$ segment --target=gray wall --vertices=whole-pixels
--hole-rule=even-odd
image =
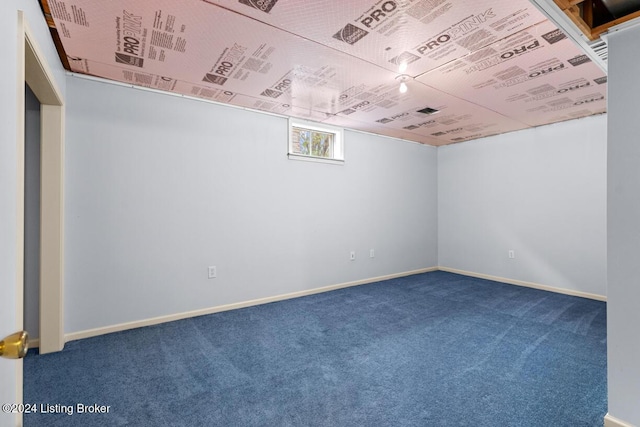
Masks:
[[[606,115],[550,125],[444,147],[438,150],[439,265],[446,267],[598,295],[607,295],[606,284]],[[515,250],[515,259],[508,259],[508,250]]]
[[[638,56],[638,42],[640,38],[640,28],[636,27],[612,33],[608,41],[609,48],[608,163],[608,302],[607,306],[609,414],[633,425],[640,425],[640,341],[638,337],[638,326],[640,322],[640,264],[639,260],[640,248],[640,117],[638,110],[640,63]]]
[[[69,77],[66,174],[66,309],[65,332],[69,333],[418,269],[436,265],[599,295],[606,295],[606,116],[592,117],[436,149],[347,130],[346,165],[340,166],[293,161],[285,158],[287,123],[283,118]],[[206,279],[206,266],[217,265],[218,279]],[[358,253],[355,263],[348,260],[350,249]],[[370,248],[376,249],[376,258],[368,259]],[[515,250],[516,259],[506,257],[509,249]]]
[[[92,81],[70,76],[68,80],[65,205],[65,333],[69,333],[134,321],[435,266],[437,262],[437,157],[435,148],[351,131],[345,132],[345,166],[287,160],[287,120],[283,118]],[[216,265],[218,278],[206,279],[208,265]],[[349,251],[357,251],[357,261],[349,261]],[[368,258],[370,248],[375,249],[375,259]]]
[[[39,285],[40,267],[40,153],[40,103],[29,87],[25,85],[25,207],[24,215],[25,219],[24,248],[24,327],[29,333],[31,338],[39,338],[39,297],[40,289]]]

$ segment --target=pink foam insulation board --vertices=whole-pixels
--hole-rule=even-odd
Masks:
[[[468,55],[419,77],[418,81],[463,99],[467,99],[532,126],[565,120],[604,112],[606,108],[606,75],[559,30],[549,22],[544,22],[493,44],[473,54]]]
[[[213,3],[357,57],[396,72],[401,63],[407,64],[406,74],[416,75],[432,69],[540,22],[546,18],[526,0],[461,1],[457,0],[376,0],[313,1],[295,0],[206,0]]]
[[[360,102],[338,112],[337,117],[350,119],[381,126],[385,129],[393,129],[407,131],[418,136],[450,142],[457,142],[525,128],[527,126],[505,116],[414,81],[408,83],[407,93],[400,93],[395,83],[374,88],[370,91],[364,91],[358,95]]]
[[[443,145],[603,112],[606,104],[606,75],[526,0],[377,0],[314,1],[286,0],[228,0],[142,1],[40,0],[47,3],[71,71],[231,105],[337,125],[431,145]],[[399,75],[406,75],[407,93],[399,93]]]

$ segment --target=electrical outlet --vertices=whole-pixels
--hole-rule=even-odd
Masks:
[[[350,260],[353,261],[356,259],[356,253],[355,251],[351,251],[350,254]]]
[[[208,277],[209,279],[216,278],[217,276],[217,271],[216,266],[209,266],[208,269]]]
[[[370,249],[370,258],[374,258],[375,257],[375,253],[374,249]]]
[[[513,250],[509,250],[508,253],[508,258],[511,259],[515,259],[515,251]]]

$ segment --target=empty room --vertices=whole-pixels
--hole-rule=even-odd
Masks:
[[[0,315],[0,426],[640,426],[640,341],[637,335],[640,270],[640,122],[634,98],[639,95],[640,0],[580,0],[203,0],[173,1],[10,0],[0,5],[0,69],[0,283],[5,299]]]

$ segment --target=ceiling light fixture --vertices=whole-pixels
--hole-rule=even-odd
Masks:
[[[408,87],[406,83],[411,77],[405,74],[398,76],[395,78],[400,81],[400,84],[399,89],[400,93],[406,93],[408,89]]]

